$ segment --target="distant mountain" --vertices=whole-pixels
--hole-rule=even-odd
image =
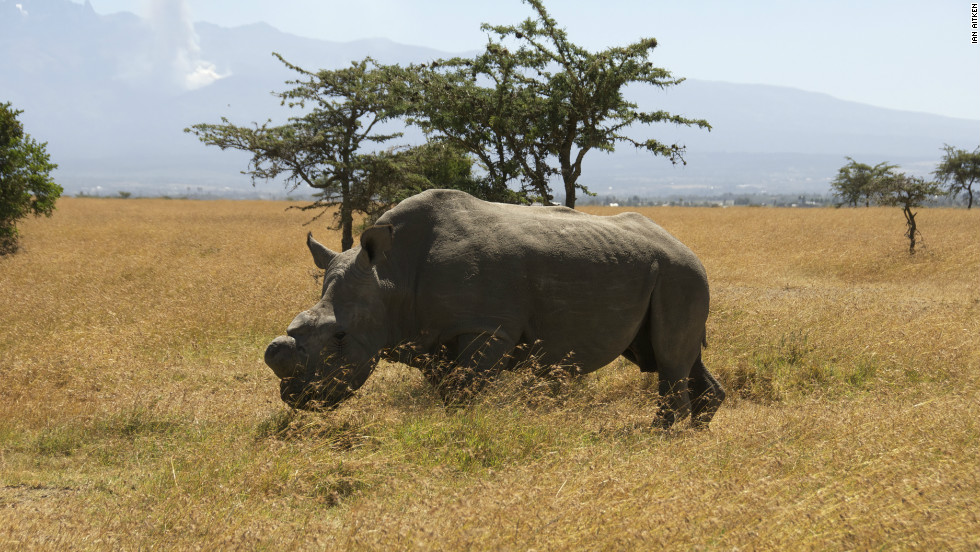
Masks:
[[[136,193],[284,193],[272,183],[253,189],[240,171],[246,167],[248,155],[205,147],[182,129],[198,122],[218,122],[222,115],[239,124],[289,116],[270,93],[285,89],[285,81],[296,76],[271,56],[273,50],[305,69],[337,68],[370,55],[384,64],[421,62],[453,54],[376,39],[342,43],[295,37],[263,24],[230,28],[169,19],[148,22],[131,14],[97,15],[90,6],[61,0],[0,0],[0,101],[10,101],[25,112],[21,119],[32,136],[48,143],[48,151],[60,166],[55,176],[69,193],[124,190]],[[980,140],[980,122],[883,109],[789,88],[691,80],[669,90],[639,89],[629,91],[642,108],[707,119],[713,126],[712,132],[661,125],[636,129],[636,136],[687,145],[687,166],[672,167],[668,161],[625,148],[609,156],[596,153],[587,158],[583,180],[597,192],[627,195],[707,194],[762,190],[786,193],[822,193],[847,154],[869,164],[887,160],[922,175],[933,169],[944,143],[973,148]]]
[[[704,118],[713,126],[710,132],[688,127],[658,126],[638,129],[637,136],[686,145],[688,165],[682,168],[650,163],[648,156],[622,154],[600,159],[597,167],[616,188],[623,186],[634,188],[642,183],[656,189],[682,191],[708,188],[712,191],[766,191],[776,193],[823,193],[848,155],[859,161],[874,164],[883,161],[900,164],[905,171],[923,176],[931,172],[940,158],[943,145],[947,143],[971,149],[980,144],[980,121],[950,118],[936,115],[892,110],[837,99],[828,95],[783,87],[689,80],[669,90],[646,90],[633,96],[638,104],[694,118]]]

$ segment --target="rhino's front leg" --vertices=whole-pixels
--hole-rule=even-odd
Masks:
[[[446,363],[428,376],[429,380],[436,385],[437,390],[447,406],[455,407],[468,405],[473,399],[506,365],[510,354],[516,346],[516,342],[501,332],[466,333],[458,335],[446,345]]]

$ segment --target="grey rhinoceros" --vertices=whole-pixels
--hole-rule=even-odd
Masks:
[[[528,207],[485,202],[459,191],[430,190],[408,199],[381,216],[360,238],[360,247],[335,254],[308,235],[307,243],[316,265],[325,271],[321,301],[294,318],[285,335],[277,338],[266,348],[265,361],[280,379],[281,399],[295,408],[314,409],[334,407],[363,385],[381,357],[393,358],[421,368],[449,405],[463,402],[501,370],[510,369],[532,356],[536,366],[560,367],[571,373],[589,373],[623,356],[647,372],[658,372],[661,404],[657,420],[665,428],[690,413],[694,427],[706,426],[726,395],[701,361],[709,303],[706,271],[691,250],[652,221],[634,212],[601,218],[563,207]]]

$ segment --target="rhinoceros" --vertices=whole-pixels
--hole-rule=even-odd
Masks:
[[[314,410],[332,408],[349,397],[366,382],[380,359],[389,358],[420,367],[448,405],[462,405],[499,372],[533,359],[533,365],[582,375],[612,363],[620,355],[659,377],[660,406],[654,421],[666,429],[689,413],[694,427],[706,427],[725,397],[724,390],[704,366],[701,355],[710,295],[704,267],[692,251],[659,226],[637,212],[598,217],[563,207],[519,206],[486,202],[459,191],[429,190],[401,202],[360,235],[360,246],[341,253],[332,252],[308,234],[307,244],[316,266],[325,271],[320,302],[295,317],[285,333],[268,344],[264,359],[280,379],[280,398],[291,407]]]

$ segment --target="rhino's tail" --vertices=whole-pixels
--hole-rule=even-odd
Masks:
[[[701,343],[704,349],[708,347],[708,344],[706,336],[706,328],[703,333]]]

